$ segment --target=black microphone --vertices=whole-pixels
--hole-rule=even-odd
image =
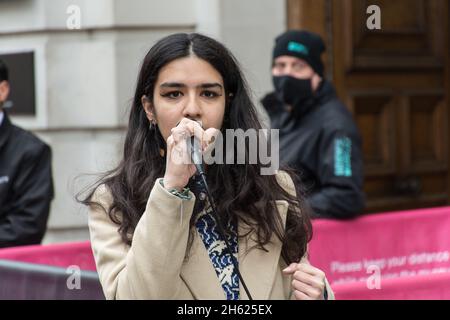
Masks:
[[[205,174],[202,158],[202,151],[201,144],[198,139],[198,138],[193,135],[190,140],[190,147],[191,159],[197,170],[198,174],[202,175],[206,175]]]

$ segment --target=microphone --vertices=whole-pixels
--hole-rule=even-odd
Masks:
[[[203,167],[202,156],[202,151],[201,144],[197,137],[193,136],[191,136],[190,141],[190,147],[191,159],[197,170],[198,174],[203,175],[201,176],[205,175],[204,166]]]

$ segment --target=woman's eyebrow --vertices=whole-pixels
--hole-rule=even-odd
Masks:
[[[173,82],[165,82],[160,85],[161,88],[182,88],[187,87],[187,85],[183,83]],[[217,83],[205,83],[198,85],[197,88],[204,88],[202,89],[208,88],[212,88],[217,87],[222,89],[223,87],[221,84]]]
[[[182,83],[172,82],[165,82],[167,83],[163,83],[159,86],[162,88],[168,87],[169,88],[173,88],[186,87],[186,85]]]
[[[204,88],[208,88],[219,87],[221,89],[224,87],[221,84],[217,83],[205,83],[200,85],[197,87]]]

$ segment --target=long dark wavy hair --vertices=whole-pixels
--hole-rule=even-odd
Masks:
[[[101,205],[92,201],[92,196],[99,185],[104,184],[112,196],[113,201],[109,208],[104,208],[111,220],[119,226],[118,230],[124,242],[131,245],[133,232],[145,209],[149,194],[157,179],[164,176],[166,159],[160,152],[166,148],[166,144],[157,126],[149,127],[149,123],[141,103],[141,96],[146,95],[152,102],[154,86],[161,68],[174,60],[192,55],[206,61],[220,73],[223,79],[226,97],[233,97],[226,99],[225,114],[221,131],[228,129],[261,129],[256,109],[250,98],[246,82],[234,57],[222,44],[206,36],[195,33],[190,34],[178,33],[163,38],[154,45],[144,58],[138,78],[130,113],[128,127],[123,152],[123,158],[117,168],[105,173],[100,178],[79,201],[88,206]],[[251,231],[256,233],[257,247],[264,250],[274,233],[282,243],[282,257],[286,263],[297,262],[307,251],[307,244],[313,235],[307,207],[305,205],[304,194],[297,186],[295,195],[290,194],[278,183],[275,175],[260,175],[261,164],[248,164],[247,160],[245,164],[215,164],[208,167],[207,178],[216,207],[222,221],[236,219],[249,225]],[[289,204],[285,229],[276,206],[276,200],[286,200]],[[190,222],[190,243],[197,215],[193,215]],[[290,171],[290,175],[299,187],[299,179]],[[248,143],[245,157],[248,161]]]

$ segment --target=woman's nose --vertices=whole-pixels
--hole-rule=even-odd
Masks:
[[[196,119],[200,119],[202,114],[200,105],[197,97],[193,96],[189,96],[188,100],[186,101],[186,105],[183,111],[183,116],[187,118]]]

